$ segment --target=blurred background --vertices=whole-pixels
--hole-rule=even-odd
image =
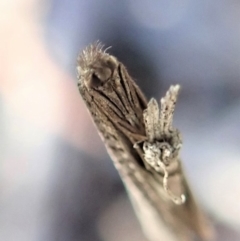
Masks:
[[[184,143],[182,153],[183,162],[192,187],[199,201],[213,219],[217,229],[218,241],[233,241],[240,240],[240,62],[240,2],[235,0],[174,0],[170,1],[138,0],[101,0],[51,0],[0,0],[0,173],[0,240],[9,241],[78,241],[145,241],[117,173],[100,140],[78,92],[76,76],[76,59],[80,50],[96,40],[100,40],[107,46],[112,46],[109,52],[117,56],[127,67],[130,73],[140,86],[148,98],[152,96],[158,99],[163,95],[171,84],[179,83],[182,87],[179,101],[176,108],[175,125],[182,131]]]

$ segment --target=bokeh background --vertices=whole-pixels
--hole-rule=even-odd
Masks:
[[[240,51],[240,2],[236,0],[174,0],[170,1],[138,0],[70,0],[0,0],[0,240],[9,241],[141,241],[145,241],[117,173],[100,140],[78,92],[76,81],[76,59],[80,50],[96,40],[100,40],[107,46],[112,46],[109,52],[117,56],[126,66],[148,97],[154,96],[159,99],[171,84],[180,83],[182,89],[176,111],[175,124],[183,133],[184,145],[182,152],[183,162],[192,187],[201,204],[213,219],[218,233],[218,241],[233,241],[240,240]]]

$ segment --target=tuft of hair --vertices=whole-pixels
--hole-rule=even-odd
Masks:
[[[80,53],[77,60],[79,69],[77,69],[81,72],[84,72],[89,66],[90,65],[107,55],[109,56],[109,55],[106,51],[112,47],[108,47],[104,49],[104,46],[99,40],[88,46],[83,50]]]

